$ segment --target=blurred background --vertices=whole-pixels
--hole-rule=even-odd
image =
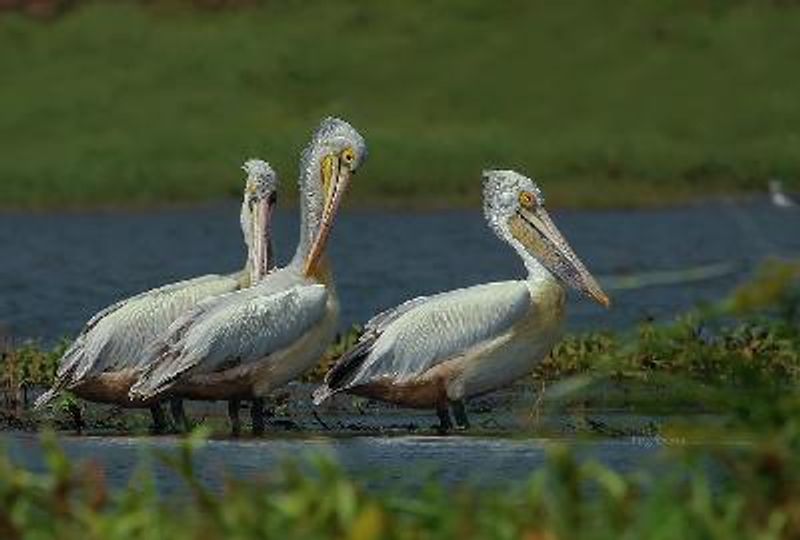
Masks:
[[[160,1],[0,0],[0,250],[0,326],[12,335],[50,340],[74,334],[95,311],[122,297],[182,278],[236,269],[243,257],[237,218],[243,175],[239,167],[247,157],[270,160],[282,177],[280,212],[276,224],[279,260],[286,261],[296,242],[296,173],[299,153],[322,116],[339,115],[351,121],[367,138],[371,155],[356,177],[331,246],[344,306],[344,326],[409,297],[521,274],[520,262],[488,232],[479,214],[481,168],[513,167],[538,179],[560,227],[592,271],[612,290],[616,303],[611,313],[575,300],[569,323],[577,328],[624,327],[646,320],[662,320],[727,293],[768,256],[791,257],[800,252],[800,217],[791,194],[800,187],[800,3],[786,0],[540,1],[387,1],[368,3],[345,0]]]
[[[276,164],[286,180],[284,194],[293,192],[298,153],[320,116],[344,115],[368,137],[372,155],[348,201],[352,204],[402,207],[474,207],[480,196],[478,173],[482,167],[497,165],[519,168],[545,181],[549,205],[572,208],[658,206],[718,195],[766,192],[769,178],[780,178],[788,191],[800,186],[800,69],[800,3],[790,0],[561,1],[390,1],[371,3],[342,0],[154,0],[148,1],[0,0],[0,146],[0,208],[69,208],[135,206],[238,197],[242,182],[237,167],[245,156],[258,155]]]

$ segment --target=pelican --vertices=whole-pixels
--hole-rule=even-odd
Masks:
[[[118,302],[96,314],[85,326],[74,342],[61,358],[54,386],[37,400],[35,407],[40,408],[51,402],[60,391],[68,390],[89,401],[112,403],[132,408],[145,407],[150,409],[156,431],[164,430],[165,420],[159,403],[154,400],[132,400],[128,398],[128,391],[133,382],[141,350],[167,328],[171,322],[203,300],[239,289],[259,280],[268,270],[271,264],[270,222],[273,208],[276,202],[277,176],[267,162],[259,160],[249,160],[242,166],[247,175],[240,219],[241,226],[248,253],[245,268],[240,272],[228,275],[207,275],[163,286]],[[181,401],[175,400],[171,402],[173,415],[179,423],[186,423]]]
[[[527,279],[484,284],[410,300],[371,319],[366,325],[364,333],[354,347],[345,353],[327,374],[322,385],[314,393],[314,404],[319,405],[332,395],[343,392],[417,408],[436,408],[442,432],[453,428],[448,406],[452,407],[457,426],[466,429],[469,425],[464,405],[465,399],[498,389],[530,373],[536,364],[548,354],[559,338],[565,311],[565,285],[575,288],[608,308],[609,299],[572,250],[546,212],[541,191],[531,179],[511,170],[484,171],[484,212],[490,228],[522,258],[528,273]]]
[[[260,405],[263,396],[294,379],[316,365],[336,333],[339,305],[330,268],[325,256],[325,249],[335,217],[352,175],[367,156],[365,142],[355,129],[341,119],[329,118],[323,120],[302,156],[300,171],[301,222],[299,243],[294,257],[288,265],[271,273],[253,287],[216,298],[202,304],[176,321],[165,335],[153,343],[141,365],[146,366],[129,392],[133,399],[148,401],[166,393],[196,399],[249,399]],[[236,436],[239,431],[238,410],[231,410],[232,432]],[[257,423],[254,415],[253,433],[258,434],[264,430],[262,414]]]

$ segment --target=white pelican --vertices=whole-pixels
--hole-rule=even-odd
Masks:
[[[484,172],[484,212],[490,228],[520,255],[528,271],[528,279],[484,284],[411,300],[378,315],[367,323],[365,332],[355,346],[343,355],[326,376],[324,384],[313,393],[316,406],[333,394],[345,392],[411,407],[437,409],[442,431],[452,427],[447,404],[452,406],[458,427],[469,427],[462,400],[498,389],[531,372],[535,365],[549,353],[559,337],[565,310],[565,285],[576,288],[606,307],[610,305],[609,299],[569,246],[546,212],[541,192],[532,180],[513,171],[493,170]]]
[[[339,307],[331,272],[324,255],[326,244],[339,206],[353,173],[366,157],[366,145],[360,134],[345,121],[330,118],[323,121],[302,156],[300,171],[301,222],[299,243],[295,256],[287,266],[271,273],[255,286],[207,301],[176,321],[167,334],[153,344],[141,365],[145,366],[140,378],[131,389],[133,399],[152,399],[166,393],[193,399],[249,399],[258,404],[267,393],[289,382],[316,365],[334,336],[337,327]],[[252,426],[256,435],[263,430],[263,416]],[[238,418],[232,418],[233,434],[239,431]]]
[[[227,275],[207,275],[157,288],[118,302],[98,313],[89,321],[61,359],[54,386],[37,400],[35,407],[40,408],[49,403],[60,391],[67,390],[89,401],[118,404],[127,407],[150,407],[156,430],[160,431],[166,426],[159,402],[128,399],[128,391],[134,380],[134,373],[146,345],[166,330],[173,321],[202,300],[247,286],[267,273],[271,263],[270,221],[273,207],[276,201],[277,177],[269,165],[262,160],[248,160],[243,167],[247,176],[241,212],[241,226],[248,253],[245,269],[238,273]],[[181,401],[173,401],[173,414],[178,422],[185,422]]]

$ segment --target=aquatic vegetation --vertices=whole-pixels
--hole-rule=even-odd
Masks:
[[[19,347],[13,347],[6,345],[0,348],[0,390],[5,398],[5,408],[10,411],[22,407],[26,408],[33,403],[28,396],[30,388],[46,386],[52,383],[61,356],[68,346],[67,342],[63,341],[55,347],[49,350],[43,350],[34,343],[27,343]]]
[[[797,383],[800,378],[800,264],[789,261],[767,261],[752,280],[739,286],[730,296],[717,304],[685,315],[666,325],[642,324],[633,335],[600,333],[567,336],[555,347],[551,356],[537,368],[536,376],[550,380],[580,373],[606,374],[621,378],[640,379],[654,373],[686,376],[705,383],[730,384],[747,384],[753,376],[773,380],[779,385]]]
[[[536,369],[537,376],[550,380],[581,373],[611,374],[619,378],[638,378],[651,373],[682,375],[707,383],[746,384],[755,372],[764,377],[773,377],[781,384],[800,382],[800,331],[791,325],[778,323],[741,322],[729,327],[713,330],[689,317],[665,327],[658,327],[648,324],[641,326],[634,339],[628,340],[609,334],[593,334],[569,336],[556,346],[552,355]]]

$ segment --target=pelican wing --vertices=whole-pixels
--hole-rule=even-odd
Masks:
[[[319,403],[332,393],[371,382],[388,378],[395,382],[403,382],[413,378],[442,362],[464,354],[482,343],[504,334],[519,320],[527,314],[531,304],[529,289],[524,282],[514,281],[481,285],[441,294],[427,298],[423,297],[411,300],[377,316],[367,323],[365,332],[356,345],[342,357],[326,376],[326,383],[315,395],[315,402]]]
[[[97,313],[84,327],[76,339],[62,357],[53,390],[43,397],[37,406],[44,405],[61,390],[73,386],[88,377],[102,373],[136,366],[139,351],[164,331],[174,320],[204,299],[236,290],[239,284],[238,276],[208,275],[163,286],[134,296],[116,303]]]
[[[436,298],[449,293],[445,293],[433,296],[422,296],[411,299],[404,302],[398,306],[386,310],[372,317],[366,324],[364,328],[365,334],[374,333],[381,333],[385,327],[393,322],[402,315],[416,307],[429,301],[434,298]]]
[[[143,363],[146,367],[136,384],[131,389],[131,394],[140,397],[151,397],[165,391],[184,375],[213,372],[264,359],[294,343],[324,317],[328,298],[327,290],[323,285],[307,283],[294,284],[287,289],[274,292],[274,283],[268,279],[258,285],[205,302],[173,324],[166,335],[152,344]]]

